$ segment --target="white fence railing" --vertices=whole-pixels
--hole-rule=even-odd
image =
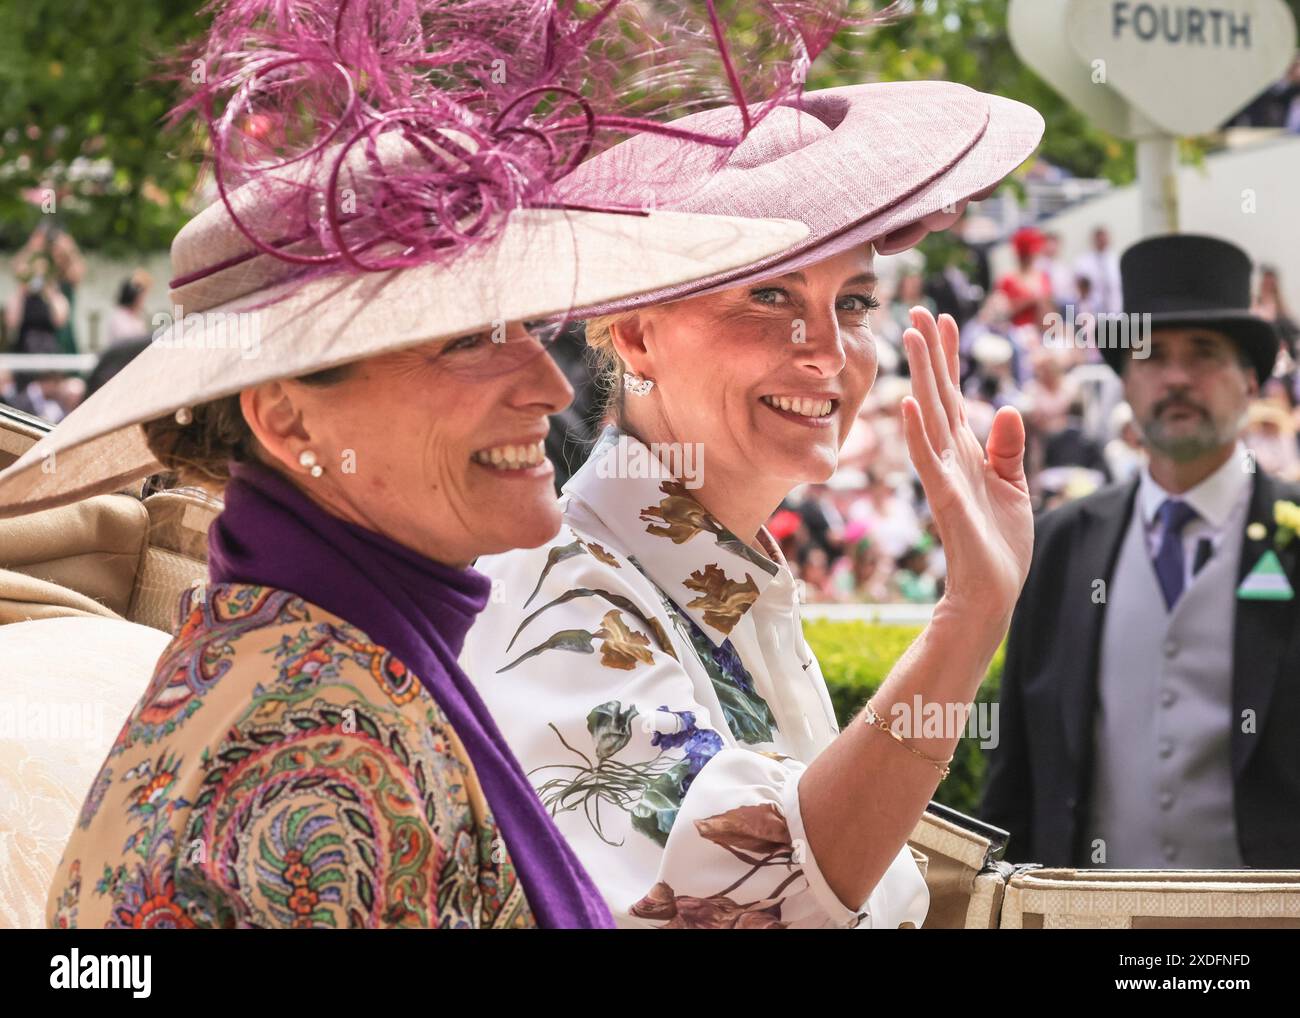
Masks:
[[[931,604],[893,603],[830,604],[809,603],[800,605],[799,612],[801,618],[808,620],[857,621],[879,624],[908,625],[925,625],[931,620],[935,605]]]
[[[12,372],[34,373],[51,372],[88,373],[93,370],[99,358],[97,354],[44,354],[9,353],[0,355],[0,369]]]

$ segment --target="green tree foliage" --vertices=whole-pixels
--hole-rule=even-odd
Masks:
[[[175,132],[164,136],[160,120],[177,95],[174,84],[159,80],[160,56],[201,31],[204,23],[195,15],[201,0],[0,0],[0,245],[11,249],[21,243],[43,214],[31,198],[49,184],[57,195],[57,220],[83,245],[114,253],[165,248],[187,215],[185,201],[195,179],[195,161],[180,154],[186,146]]]
[[[804,622],[805,635],[820,665],[841,727],[849,725],[882,683],[899,658],[921,631],[920,626],[876,624],[859,621],[808,620]],[[977,815],[988,758],[976,738],[963,737],[955,748],[949,777],[940,783],[934,797],[937,801],[971,815]],[[1005,649],[1003,645],[996,653],[975,699],[977,703],[994,704],[998,702]]]
[[[1009,42],[1006,29],[1008,0],[918,0],[900,5],[903,11],[891,23],[868,31],[860,45],[847,42],[814,67],[809,83],[816,88],[864,80],[951,80],[1026,103],[1043,113],[1047,127],[1040,155],[1053,164],[1081,177],[1104,177],[1120,185],[1133,179],[1135,172],[1132,144],[1100,131],[1019,60]]]
[[[202,32],[206,21],[196,14],[200,0],[0,0],[0,246],[12,248],[22,241],[41,215],[30,196],[49,182],[57,189],[61,222],[84,245],[113,253],[164,248],[187,215],[186,200],[197,173],[192,139],[162,133],[160,118],[176,98],[176,85],[158,79],[159,58]],[[868,80],[950,79],[1025,102],[1040,110],[1048,121],[1041,156],[1072,173],[1126,183],[1134,178],[1132,144],[1100,132],[1017,59],[1006,37],[1007,0],[902,0],[898,16],[889,24],[845,37],[812,68],[808,87],[817,88]],[[744,32],[744,17],[727,5],[730,29]],[[857,0],[858,10],[883,7],[881,0]],[[1300,19],[1300,0],[1288,1]]]

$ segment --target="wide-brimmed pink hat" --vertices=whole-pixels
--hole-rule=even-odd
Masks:
[[[0,476],[0,517],[38,510],[127,485],[159,469],[141,425],[173,415],[182,427],[193,422],[192,407],[267,381],[294,377],[417,344],[500,328],[715,275],[787,250],[806,235],[806,226],[765,215],[760,222],[678,211],[628,212],[623,202],[565,202],[556,184],[607,138],[654,130],[720,66],[734,103],[772,107],[800,91],[795,59],[812,59],[840,25],[842,0],[770,0],[742,32],[732,32],[709,6],[710,33],[678,14],[664,23],[630,0],[578,6],[563,0],[500,0],[471,4],[415,0],[213,0],[211,28],[177,71],[194,89],[172,112],[173,121],[197,118],[206,133],[207,163],[220,198],[182,228],[172,246],[171,310],[158,321],[152,344]],[[692,133],[714,162],[745,135],[749,125],[726,134]]]
[[[968,201],[986,197],[1035,151],[1045,128],[1041,114],[1024,104],[944,81],[866,84],[814,91],[770,112],[718,168],[717,153],[684,139],[638,135],[584,163],[562,183],[565,194],[573,200],[592,201],[628,179],[663,182],[643,190],[642,207],[749,217],[791,219],[809,226],[809,236],[792,250],[746,268],[589,309],[593,313],[606,313],[738,285],[792,271],[869,242],[879,254],[894,253],[916,245],[927,233],[948,228],[960,218]],[[739,108],[727,107],[682,117],[671,125],[688,131],[719,132],[741,123]]]
[[[170,293],[174,311],[148,347],[0,475],[0,519],[119,489],[162,469],[146,444],[141,424],[267,381],[293,377],[425,342],[493,329],[500,324],[561,315],[576,306],[618,298],[650,286],[678,283],[786,249],[806,232],[800,224],[665,212],[645,216],[573,210],[521,209],[510,214],[494,239],[448,264],[433,263],[382,272],[328,274],[305,280],[291,278],[293,266],[255,249],[222,204],[213,204],[184,226],[172,245],[173,284]],[[255,223],[265,194],[251,187],[233,192],[233,204]],[[406,147],[396,135],[384,135],[382,150]]]

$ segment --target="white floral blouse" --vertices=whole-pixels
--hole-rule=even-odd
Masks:
[[[585,465],[564,488],[564,527],[547,546],[479,559],[475,567],[494,579],[491,602],[469,635],[461,659],[542,798],[596,882],[620,925],[684,928],[921,926],[930,902],[925,881],[909,848],[904,845],[867,901],[852,909],[839,901],[818,869],[802,827],[797,786],[807,763],[838,734],[822,674],[801,632],[794,578],[769,534],[761,533],[771,559],[747,547],[703,509],[684,484],[669,477],[626,476],[648,462],[645,446],[628,456],[630,437],[610,427]]]

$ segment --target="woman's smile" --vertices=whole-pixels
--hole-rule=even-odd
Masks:
[[[791,422],[802,426],[815,428],[828,427],[835,421],[840,402],[839,398],[819,395],[809,396],[769,395],[760,398],[761,403],[780,417]]]

